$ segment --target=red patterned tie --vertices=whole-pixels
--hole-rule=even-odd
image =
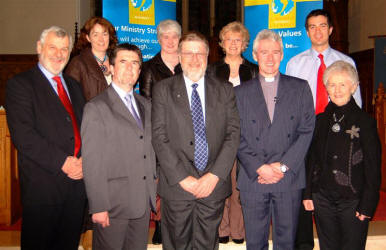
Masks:
[[[81,146],[81,139],[78,126],[76,120],[72,105],[64,88],[60,77],[55,75],[52,79],[56,81],[57,85],[57,87],[58,95],[63,105],[67,111],[71,118],[74,132],[75,143],[74,156],[77,156]]]
[[[317,56],[319,57],[321,62],[320,66],[318,70],[317,81],[316,101],[316,105],[315,112],[317,114],[324,112],[326,105],[327,107],[328,101],[328,95],[325,87],[323,83],[323,74],[326,68],[326,66],[324,63],[323,56],[324,55],[320,54]]]

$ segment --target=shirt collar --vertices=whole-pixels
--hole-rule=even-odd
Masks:
[[[328,47],[328,48],[324,50],[321,54],[323,55],[324,59],[331,53],[331,47]],[[320,53],[315,50],[316,49],[311,48],[311,51],[312,57],[319,60],[318,56]]]
[[[128,94],[132,96],[133,96],[133,90],[129,91],[130,92],[127,92],[122,89],[116,84],[113,81],[111,84],[115,91],[117,92],[121,99],[124,99]]]
[[[52,80],[53,77],[56,76],[56,75],[55,75],[50,72],[39,62],[38,65],[39,68],[46,77],[47,79]],[[58,75],[58,77],[59,75],[61,79],[63,79],[62,72],[61,71]]]
[[[184,79],[187,86],[192,86],[192,84],[196,83],[199,85],[197,86],[202,86],[204,83],[204,76],[199,79],[198,81],[194,82],[183,74]]]

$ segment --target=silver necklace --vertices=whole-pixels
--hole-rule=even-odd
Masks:
[[[344,116],[343,114],[342,116],[339,120],[336,118],[336,114],[334,112],[333,114],[334,123],[331,128],[333,132],[337,133],[340,132],[341,128],[339,123],[343,120]]]

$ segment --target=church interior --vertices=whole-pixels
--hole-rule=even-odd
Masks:
[[[331,13],[334,28],[330,40],[331,47],[348,55],[354,59],[359,74],[361,91],[363,103],[362,109],[377,119],[378,132],[382,145],[382,177],[381,198],[375,218],[370,224],[366,250],[386,249],[386,103],[385,82],[374,83],[375,55],[374,43],[377,38],[386,37],[386,1],[372,0],[323,0],[323,8]],[[87,19],[93,16],[102,16],[102,0],[1,0],[2,8],[0,8],[0,29],[3,33],[0,37],[0,106],[4,106],[5,98],[5,88],[7,80],[16,74],[34,66],[38,60],[36,53],[36,42],[42,29],[54,24],[62,27],[71,32],[73,37],[77,37],[79,30]],[[19,190],[19,179],[16,150],[11,141],[6,121],[5,110],[0,108],[0,250],[20,249],[20,228],[21,208]],[[176,15],[177,21],[181,24],[183,33],[193,30],[199,31],[208,39],[210,48],[208,63],[218,61],[223,55],[219,43],[219,32],[223,26],[232,21],[243,21],[243,0],[176,0],[177,11]],[[91,232],[87,232],[82,235],[81,243],[79,249],[91,249]],[[239,245],[229,243],[220,245],[220,249],[245,249],[245,244]],[[161,249],[160,245],[149,244],[147,249]],[[149,243],[154,227],[150,223]],[[386,70],[386,65],[380,65],[381,69]],[[319,249],[316,242],[314,249]],[[382,53],[386,54],[386,47]]]

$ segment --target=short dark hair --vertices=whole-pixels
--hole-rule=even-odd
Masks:
[[[142,56],[141,50],[136,46],[137,45],[127,43],[123,43],[118,45],[111,51],[109,58],[109,61],[110,65],[115,65],[115,59],[117,55],[118,52],[124,50],[132,51],[136,53],[137,53],[138,56],[140,60],[140,67],[142,67],[142,61],[143,63]]]
[[[305,25],[306,30],[308,30],[308,22],[309,18],[322,15],[323,17],[324,15],[327,19],[327,22],[329,27],[332,27],[331,17],[329,13],[325,10],[321,9],[316,9],[314,10],[313,10],[307,15]]]

